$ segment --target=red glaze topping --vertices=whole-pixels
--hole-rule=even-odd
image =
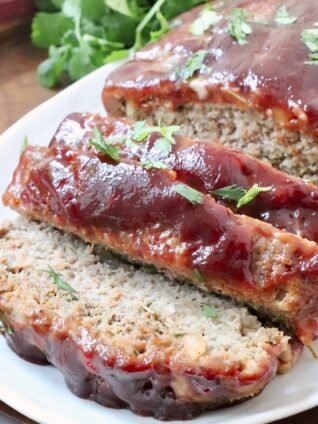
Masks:
[[[176,178],[198,190],[208,193],[213,190],[235,184],[247,190],[255,184],[264,187],[272,187],[272,191],[262,193],[246,206],[237,210],[235,202],[217,197],[214,198],[220,203],[230,208],[235,213],[244,214],[269,223],[276,227],[312,240],[318,242],[318,188],[302,179],[290,176],[278,170],[263,162],[241,153],[231,150],[220,145],[194,141],[183,137],[177,137],[176,144],[172,146],[171,154],[165,158],[159,150],[153,147],[157,136],[152,135],[145,143],[138,143],[138,149],[133,150],[121,145],[121,157],[142,161],[148,160],[165,162],[176,174]],[[92,127],[97,126],[101,129],[105,137],[126,134],[132,124],[126,120],[115,120],[108,118],[103,118],[98,115],[82,114],[74,113],[64,120],[50,145],[63,145],[84,151],[91,150],[89,142]]]
[[[112,164],[99,159],[94,152],[75,151],[65,146],[53,146],[50,150],[28,147],[23,154],[12,185],[4,196],[4,204],[10,204],[27,214],[57,223],[62,228],[71,228],[89,240],[99,234],[99,241],[108,236],[106,244],[121,249],[125,254],[152,262],[158,266],[170,269],[193,279],[194,269],[198,270],[207,279],[225,280],[231,287],[262,291],[279,285],[296,276],[316,278],[318,274],[318,249],[315,244],[308,243],[287,233],[277,234],[273,227],[240,215],[236,215],[209,196],[204,196],[201,204],[193,204],[174,190],[178,184],[169,171],[152,170],[148,171],[132,162]],[[292,255],[285,264],[281,256],[269,263],[258,273],[259,277],[255,278],[253,255],[253,243],[260,238],[269,245],[274,237],[283,237]],[[121,236],[126,240],[123,247]]]
[[[279,0],[227,0],[216,2],[213,6],[214,10],[225,17],[221,21],[199,37],[191,34],[189,26],[199,15],[201,8],[197,8],[181,16],[182,25],[174,29],[158,43],[151,45],[136,53],[135,58],[112,73],[106,82],[103,96],[106,108],[113,95],[117,98],[125,97],[138,108],[157,108],[156,99],[166,102],[172,109],[186,103],[199,101],[208,102],[232,103],[240,107],[248,107],[268,113],[288,128],[310,132],[318,136],[318,98],[317,93],[318,79],[317,66],[304,63],[309,59],[309,50],[301,39],[301,34],[304,29],[313,28],[318,19],[318,10],[311,0],[286,0],[283,4],[287,6],[289,15],[297,18],[297,22],[289,25],[278,25],[274,20],[277,10],[283,3]],[[208,54],[204,63],[211,69],[200,73],[195,80],[201,82],[206,91],[200,99],[191,82],[181,83],[176,74],[176,69],[184,66],[191,54],[201,49],[208,49]],[[227,33],[228,15],[233,7],[244,8],[249,14],[248,20],[253,32],[248,36],[246,44],[241,45]]]

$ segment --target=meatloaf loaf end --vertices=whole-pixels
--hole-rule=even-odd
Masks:
[[[160,419],[189,419],[203,411],[234,403],[257,395],[275,375],[281,357],[285,369],[292,365],[300,352],[299,347],[292,352],[286,336],[276,328],[266,328],[243,307],[237,307],[228,301],[200,291],[191,286],[177,284],[163,277],[121,262],[102,249],[93,253],[93,247],[68,234],[62,233],[45,224],[20,219],[13,223],[7,223],[0,228],[0,310],[6,338],[10,347],[23,358],[39,363],[52,363],[62,372],[69,388],[78,396],[91,399],[105,406],[116,408],[128,408],[141,415],[152,415]]]
[[[291,328],[304,344],[310,345],[318,334],[318,248],[317,244],[247,216],[235,214],[209,196],[180,183],[176,178],[176,173],[167,169],[145,169],[137,162],[130,160],[114,161],[97,150],[83,151],[63,145],[54,145],[49,148],[29,146],[24,150],[12,181],[3,197],[4,204],[25,216],[47,222],[63,230],[71,232],[90,242],[101,244],[135,262],[150,264],[178,279],[190,281],[194,284],[209,291],[230,296],[237,301],[246,303]]]
[[[115,116],[126,116],[136,119],[150,119],[156,122],[160,119],[167,124],[183,124],[183,135],[194,136],[207,141],[215,141],[265,160],[282,170],[318,183],[318,113],[317,92],[318,80],[317,67],[309,62],[310,49],[302,42],[302,32],[312,28],[318,19],[318,10],[310,0],[285,0],[284,5],[292,22],[285,26],[276,21],[275,17],[282,4],[280,0],[228,0],[213,2],[213,10],[222,18],[200,35],[193,35],[191,24],[201,16],[202,6],[180,16],[177,22],[183,24],[176,26],[158,42],[150,45],[135,54],[134,59],[118,68],[107,78],[103,94],[104,103],[108,112]],[[227,32],[231,13],[237,8],[242,11],[244,18],[252,30],[241,44]],[[195,67],[191,60],[198,51],[206,52],[202,68]],[[192,67],[192,72],[184,72],[190,63]]]

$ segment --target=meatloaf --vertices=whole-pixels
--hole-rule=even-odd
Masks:
[[[3,198],[4,204],[28,217],[45,221],[59,228],[76,234],[88,241],[99,243],[112,250],[128,257],[133,261],[151,264],[179,279],[187,280],[204,289],[230,296],[240,302],[244,302],[290,327],[303,342],[309,345],[318,333],[318,248],[317,244],[244,215],[237,215],[208,195],[202,193],[176,180],[176,173],[168,169],[146,169],[137,162],[130,160],[116,162],[98,151],[82,151],[63,145],[54,145],[49,148],[28,147],[24,150],[12,181]]]
[[[0,227],[0,311],[6,338],[10,347],[23,358],[38,363],[52,363],[61,371],[69,388],[78,396],[90,399],[111,408],[129,408],[140,415],[152,415],[160,419],[189,419],[203,411],[238,402],[258,394],[275,375],[280,360],[286,368],[298,356],[290,350],[287,336],[275,328],[266,328],[244,308],[235,306],[230,302],[200,291],[191,286],[178,284],[159,275],[152,275],[145,269],[137,269],[120,261],[102,250],[92,252],[92,247],[72,236],[53,229],[46,224],[20,220]]]
[[[143,141],[130,146],[127,142],[133,129],[141,122],[134,122],[125,118],[118,119],[87,113],[73,113],[64,119],[52,140],[50,146],[63,145],[83,151],[89,151],[93,149],[90,143],[94,128],[99,128],[106,140],[111,140],[120,150],[120,158],[130,158],[142,163],[161,162],[176,173],[176,179],[200,191],[214,195],[215,200],[231,209],[235,213],[244,214],[269,223],[279,228],[316,242],[318,242],[318,187],[299,178],[290,176],[255,158],[232,150],[216,143],[206,143],[180,136],[174,136],[175,144],[171,144],[171,151],[166,155],[155,147],[159,134],[152,134]],[[271,187],[269,191],[261,193],[249,203],[239,208],[234,200],[215,195],[218,190],[235,185],[246,190],[255,185],[266,187]]]
[[[183,124],[183,134],[198,137],[207,141],[217,141],[225,145],[268,161],[276,167],[295,175],[318,182],[318,78],[317,67],[318,43],[315,44],[315,24],[318,20],[318,9],[311,0],[227,0],[211,2],[217,18],[210,18],[211,26],[202,24],[207,15],[202,15],[205,6],[196,8],[180,16],[169,33],[156,43],[149,45],[135,54],[134,58],[108,76],[103,93],[104,104],[108,112],[115,116],[126,116],[136,119],[151,119],[156,122],[160,119],[167,124]]]

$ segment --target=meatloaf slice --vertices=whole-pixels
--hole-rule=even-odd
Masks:
[[[177,181],[174,172],[170,170],[145,169],[133,161],[114,163],[104,155],[99,156],[96,152],[82,152],[63,145],[49,148],[28,147],[22,155],[12,181],[3,198],[4,204],[29,217],[45,221],[59,228],[76,234],[88,241],[99,243],[135,261],[151,264],[177,278],[190,281],[194,284],[207,290],[228,295],[237,300],[248,304],[292,328],[304,344],[310,344],[318,333],[318,247],[315,243],[278,229],[268,224],[243,215],[236,215],[213,199]]]
[[[191,286],[177,284],[159,275],[150,274],[143,269],[139,270],[123,263],[103,251],[92,253],[92,247],[72,236],[53,229],[45,224],[21,220],[0,226],[0,310],[6,338],[10,347],[23,358],[39,363],[50,362],[62,372],[68,386],[74,394],[112,408],[129,408],[137,414],[152,415],[160,419],[189,419],[204,410],[234,403],[257,395],[276,374],[280,356],[291,359],[287,336],[275,328],[266,328],[244,308],[235,306],[229,302],[200,291]]]
[[[259,160],[247,155],[237,152],[215,143],[206,143],[180,136],[175,136],[175,144],[171,144],[171,153],[165,154],[156,148],[156,142],[161,135],[153,133],[141,143],[136,143],[131,147],[127,142],[134,127],[139,124],[125,118],[119,119],[87,113],[73,113],[64,119],[52,140],[50,146],[62,145],[83,151],[89,151],[93,149],[90,143],[94,128],[99,128],[105,138],[120,148],[120,157],[134,159],[142,163],[153,162],[162,162],[170,169],[176,172],[176,179],[202,192],[213,194],[216,190],[234,185],[248,190],[254,185],[273,188],[267,192],[260,194],[252,201],[243,207],[237,208],[237,201],[214,195],[215,200],[228,207],[235,213],[244,214],[269,223],[278,228],[283,229],[318,243],[318,187],[301,179],[288,175]]]
[[[270,162],[276,167],[289,173],[318,182],[318,101],[318,78],[317,67],[309,62],[310,51],[302,40],[302,32],[313,28],[318,19],[318,9],[311,0],[287,0],[283,2],[291,22],[285,26],[274,19],[282,4],[281,0],[226,0],[213,2],[213,10],[222,18],[200,35],[194,35],[191,24],[202,16],[202,6],[180,16],[177,23],[182,22],[181,26],[176,26],[158,42],[150,45],[135,54],[133,59],[116,70],[107,78],[103,94],[104,103],[108,112],[115,116],[126,116],[136,119],[153,119],[156,123],[160,118],[167,124],[183,124],[183,134],[209,141],[213,140]],[[228,29],[231,15],[235,17],[241,14],[251,28],[251,33],[238,40],[229,34]],[[202,58],[202,52],[206,52],[201,68],[197,64]],[[241,22],[238,18],[235,22],[240,31]],[[193,56],[199,51],[199,56]]]

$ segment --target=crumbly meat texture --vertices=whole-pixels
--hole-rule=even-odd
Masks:
[[[318,166],[315,158],[318,151],[318,106],[315,88],[318,84],[316,67],[307,63],[310,51],[301,40],[301,31],[311,28],[318,19],[317,8],[313,7],[311,0],[288,0],[284,3],[290,16],[298,19],[291,25],[278,25],[274,19],[281,4],[279,0],[262,1],[248,0],[213,2],[213,10],[224,17],[200,36],[191,34],[191,24],[201,15],[201,7],[180,16],[182,24],[173,29],[157,43],[148,46],[136,54],[132,60],[115,71],[107,78],[103,94],[104,103],[108,112],[115,116],[127,116],[134,119],[146,119],[157,122],[160,118],[166,123],[183,124],[183,135],[196,136],[203,140],[218,142],[265,160],[282,170],[318,183]],[[248,22],[253,32],[247,36],[246,44],[240,45],[227,31],[230,11],[236,7],[244,9],[248,14]],[[203,71],[196,73],[187,81],[180,80],[180,75],[191,55],[201,49],[208,50]]]
[[[45,224],[20,219],[15,222],[1,225],[0,232],[0,311],[8,343],[20,356],[38,363],[50,362],[61,370],[70,389],[77,395],[114,408],[129,408],[142,415],[152,415],[160,419],[188,419],[205,410],[237,402],[258,394],[275,375],[280,357],[285,368],[291,366],[297,357],[290,349],[287,336],[275,328],[266,328],[244,308],[235,306],[228,301],[200,291],[192,286],[178,284],[160,275],[123,263],[102,249],[94,248],[71,235],[60,232]],[[57,285],[46,271],[51,267],[75,292],[71,292]]]
[[[25,216],[45,221],[59,228],[76,234],[88,241],[99,243],[137,262],[149,263],[181,280],[187,280],[209,291],[225,294],[241,302],[245,302],[275,319],[282,321],[307,345],[317,336],[318,322],[318,246],[314,243],[244,215],[236,215],[209,196],[199,193],[201,201],[194,204],[178,192],[180,186],[173,172],[168,170],[147,170],[133,161],[122,161],[115,163],[96,152],[82,152],[63,145],[46,148],[38,148],[30,146],[24,150],[12,181],[3,198],[4,203]]]

